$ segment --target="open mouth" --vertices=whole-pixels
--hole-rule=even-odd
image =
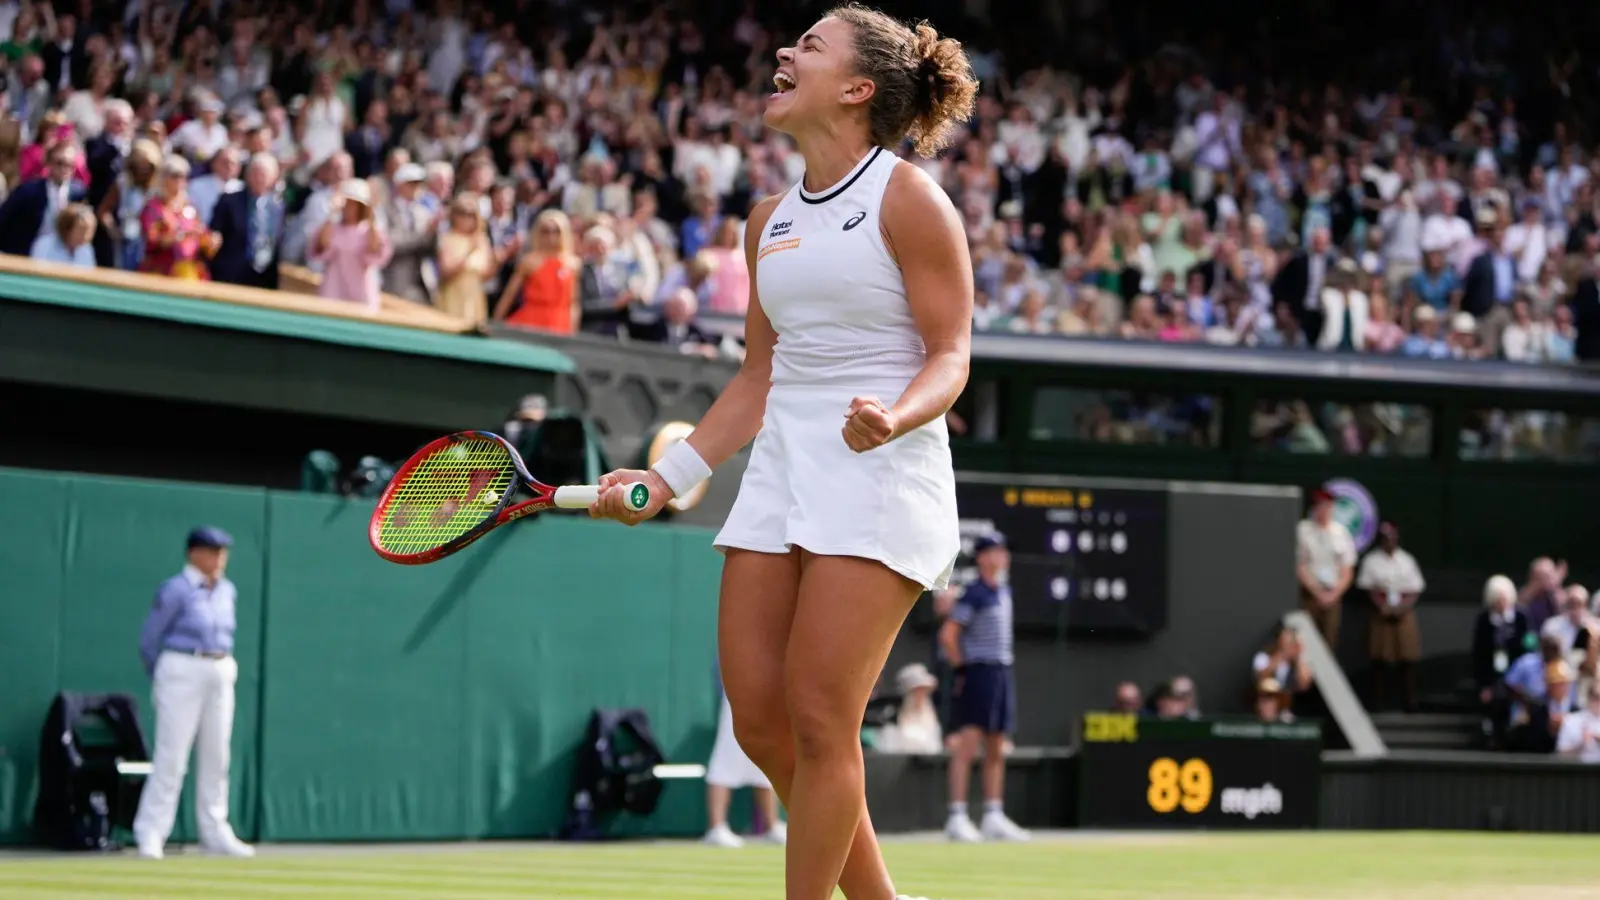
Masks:
[[[795,79],[789,74],[783,71],[779,71],[774,74],[772,81],[776,89],[774,96],[785,94],[794,90],[796,86]]]

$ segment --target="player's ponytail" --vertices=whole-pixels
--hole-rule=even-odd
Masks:
[[[924,22],[916,26],[911,55],[916,61],[914,116],[907,131],[917,153],[929,158],[950,143],[958,127],[971,116],[978,86],[961,43],[951,38],[941,38],[931,26]]]
[[[912,28],[880,12],[853,3],[833,9],[828,15],[852,25],[858,70],[872,80],[876,89],[867,109],[873,141],[881,146],[892,147],[909,137],[917,154],[929,158],[951,143],[958,129],[972,114],[978,85],[965,52],[958,41],[942,37],[925,21]]]

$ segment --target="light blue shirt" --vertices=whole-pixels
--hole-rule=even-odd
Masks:
[[[1441,339],[1430,339],[1418,334],[1413,334],[1405,339],[1401,346],[1401,354],[1407,357],[1437,359],[1447,359],[1450,355],[1449,345]]]
[[[192,180],[188,187],[188,199],[195,210],[199,221],[203,225],[209,225],[217,203],[222,195],[243,189],[243,182],[236,178],[225,181],[215,175],[208,174]]]
[[[1504,683],[1509,687],[1514,688],[1534,701],[1545,701],[1548,690],[1544,675],[1545,663],[1539,653],[1530,651],[1523,654],[1514,661],[1504,676]],[[1514,716],[1525,710],[1521,701],[1514,701],[1511,705],[1511,711]]]
[[[80,267],[93,268],[96,264],[92,246],[86,243],[70,250],[57,234],[53,231],[35,239],[29,254],[30,258],[40,261],[54,263],[64,263]]]
[[[1495,281],[1495,301],[1502,303],[1511,303],[1515,287],[1515,273],[1514,262],[1509,255],[1496,254],[1491,257],[1494,269]]]
[[[1575,357],[1575,348],[1573,339],[1552,330],[1549,334],[1547,341],[1546,354],[1550,362],[1557,363],[1571,363]]]
[[[139,644],[140,655],[147,673],[153,673],[157,659],[164,649],[183,653],[206,652],[232,653],[236,628],[236,588],[225,576],[209,587],[206,577],[192,565],[186,565],[181,573],[165,581],[157,590],[154,603],[141,632]]]

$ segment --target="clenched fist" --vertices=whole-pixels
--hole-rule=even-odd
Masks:
[[[843,438],[848,447],[859,454],[885,444],[896,436],[897,424],[894,414],[875,397],[855,397],[846,413],[846,422],[842,430]]]

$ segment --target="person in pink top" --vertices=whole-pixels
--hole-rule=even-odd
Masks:
[[[75,128],[60,112],[52,111],[45,114],[38,129],[38,141],[22,149],[18,159],[17,184],[48,176],[50,150],[58,144],[75,142]],[[90,175],[87,167],[86,154],[79,152],[74,163],[73,178],[87,187],[90,182]]]
[[[1381,283],[1374,279],[1373,290],[1369,300],[1369,313],[1364,346],[1368,352],[1381,353],[1392,353],[1397,352],[1406,339],[1406,332],[1395,320],[1394,312]]]
[[[746,313],[749,298],[750,275],[743,247],[742,221],[728,216],[723,219],[711,244],[702,250],[715,264],[710,276],[712,283],[710,295],[705,311],[716,314],[742,316]]]
[[[319,293],[322,297],[359,303],[374,311],[381,306],[380,273],[392,256],[392,243],[373,215],[370,188],[365,180],[349,179],[343,183],[334,199],[328,217],[316,235],[310,254],[312,259],[323,263],[324,269]]]

